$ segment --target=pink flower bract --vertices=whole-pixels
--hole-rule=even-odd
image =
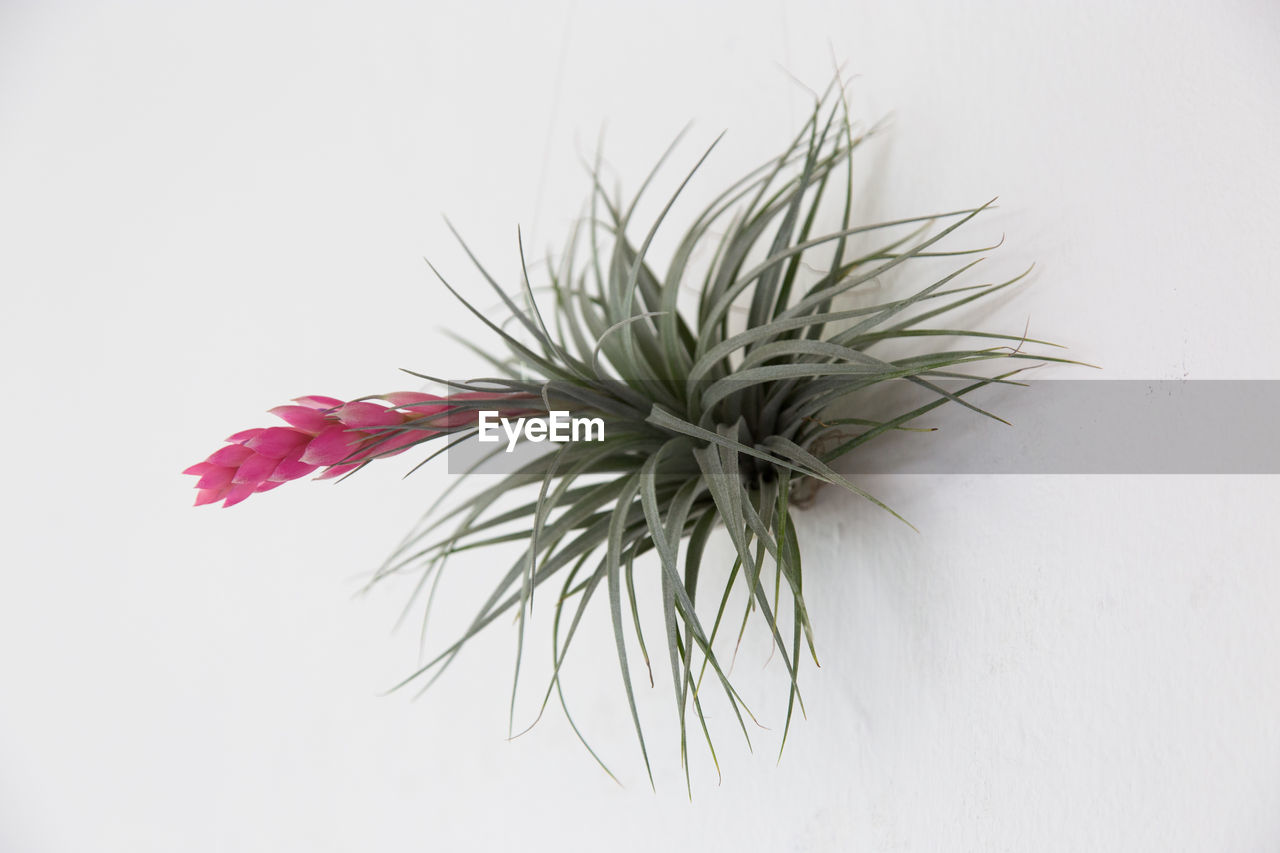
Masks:
[[[459,410],[455,416],[437,417],[454,409],[445,398],[419,392],[401,392],[384,396],[389,405],[366,400],[351,402],[320,396],[301,397],[270,411],[288,425],[245,430],[228,437],[227,444],[182,473],[198,477],[196,507],[221,501],[224,507],[234,506],[256,492],[263,492],[322,469],[321,478],[341,476],[374,458],[397,454],[449,427],[474,420],[475,412]],[[429,419],[432,427],[412,423]],[[409,424],[402,432],[387,429]]]

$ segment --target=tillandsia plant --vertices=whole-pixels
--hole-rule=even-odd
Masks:
[[[696,723],[718,769],[704,705],[706,684],[717,685],[750,745],[749,712],[718,650],[731,592],[738,587],[763,625],[786,667],[787,683],[782,745],[800,701],[799,677],[806,656],[817,662],[794,512],[803,493],[825,483],[848,490],[895,514],[832,467],[844,455],[948,402],[988,414],[964,398],[989,383],[1010,383],[1018,368],[975,374],[964,368],[986,362],[1064,361],[1026,351],[1026,336],[946,328],[931,321],[1015,283],[965,284],[976,259],[886,301],[859,305],[848,299],[891,272],[923,268],[920,259],[969,255],[992,248],[947,250],[942,242],[990,206],[868,224],[854,222],[854,153],[866,136],[856,132],[842,98],[827,93],[786,150],[726,189],[688,224],[663,269],[650,257],[650,243],[709,148],[635,243],[637,201],[654,178],[655,169],[630,201],[604,189],[596,161],[589,211],[548,273],[540,302],[525,265],[517,286],[506,288],[466,251],[511,317],[497,323],[440,276],[441,281],[507,349],[504,357],[468,344],[492,365],[492,376],[461,382],[415,374],[438,385],[443,395],[404,392],[348,401],[308,396],[272,411],[288,425],[246,431],[187,472],[199,476],[197,505],[221,500],[226,506],[315,471],[330,478],[434,440],[442,450],[479,439],[486,412],[529,418],[564,411],[601,420],[602,440],[559,443],[452,503],[459,476],[373,579],[417,571],[419,591],[460,550],[515,542],[521,550],[463,633],[404,682],[432,683],[476,633],[503,616],[517,622],[517,684],[526,622],[536,591],[555,579],[551,673],[541,701],[544,711],[554,695],[568,714],[561,682],[562,667],[587,607],[597,598],[608,609],[624,692],[651,784],[653,776],[635,696],[630,643],[637,642],[649,667],[635,590],[638,577],[659,591],[684,774],[689,775],[688,728]],[[840,417],[859,394],[889,383],[911,383],[931,395],[926,403],[885,417]],[[720,589],[701,584],[707,540],[720,527],[726,532],[735,558]],[[894,356],[889,346],[956,339],[980,342],[967,347]],[[833,211],[839,227],[819,233],[817,223]]]

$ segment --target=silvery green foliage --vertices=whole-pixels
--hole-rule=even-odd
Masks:
[[[1017,369],[973,376],[962,366],[996,360],[1059,361],[1023,352],[1025,337],[941,328],[930,321],[1015,283],[968,285],[961,280],[976,260],[881,304],[842,307],[856,291],[894,269],[905,280],[919,258],[967,255],[980,250],[942,251],[941,242],[990,206],[871,224],[854,223],[852,154],[865,138],[855,134],[841,99],[824,96],[787,150],[726,189],[687,226],[663,271],[648,254],[651,242],[696,165],[641,237],[633,243],[635,205],[604,190],[596,166],[590,211],[546,281],[547,298],[540,305],[526,271],[517,288],[504,288],[472,257],[513,321],[497,323],[444,282],[506,348],[505,357],[468,343],[492,365],[494,375],[452,388],[535,394],[551,409],[571,409],[605,418],[605,441],[561,445],[455,504],[439,503],[377,574],[421,571],[420,590],[456,551],[514,541],[525,545],[463,635],[405,681],[430,683],[451,663],[468,639],[501,616],[519,623],[516,681],[535,590],[554,583],[553,673],[542,700],[544,710],[554,695],[562,705],[561,664],[592,601],[609,610],[624,690],[647,769],[650,761],[636,705],[627,633],[636,632],[646,666],[650,665],[635,597],[635,561],[652,550],[654,569],[642,579],[660,584],[666,648],[687,777],[689,723],[695,723],[715,758],[702,700],[709,685],[722,692],[748,742],[750,713],[732,684],[720,653],[731,590],[745,583],[749,609],[769,631],[789,674],[782,742],[800,700],[798,680],[805,656],[815,656],[793,513],[798,491],[830,483],[882,505],[832,468],[835,459],[949,401],[974,408],[963,396],[991,382],[1008,382]],[[885,419],[839,418],[828,413],[861,391],[891,381],[915,383],[933,394],[929,403]],[[725,529],[737,556],[722,590],[699,588],[705,545],[716,527]],[[899,357],[881,355],[882,343],[959,339],[987,345]],[[814,229],[834,207],[840,226],[827,234]],[[941,379],[968,381],[957,391],[934,384]],[[450,432],[448,441],[468,440],[471,431]],[[524,492],[524,502],[512,508],[509,495]]]

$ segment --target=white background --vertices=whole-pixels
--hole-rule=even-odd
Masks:
[[[588,190],[583,166],[603,127],[610,173],[632,188],[681,125],[696,121],[662,193],[721,129],[730,131],[691,193],[704,196],[779,148],[808,110],[804,83],[821,89],[844,61],[856,110],[869,121],[892,113],[889,134],[861,161],[869,215],[908,216],[1002,199],[988,227],[1008,238],[995,259],[1008,272],[1037,260],[1039,276],[989,317],[991,327],[1055,338],[1114,378],[1277,378],[1275,252],[1279,204],[1280,9],[1273,2],[1085,3],[910,2],[550,3],[4,3],[0,9],[0,325],[4,400],[3,574],[0,589],[0,851],[687,850],[1280,850],[1280,672],[1279,481],[1262,477],[884,477],[865,484],[921,528],[918,535],[863,503],[828,492],[801,521],[822,670],[804,675],[808,713],[774,763],[786,695],[778,662],[751,632],[734,670],[766,724],[751,755],[721,719],[722,784],[699,752],[690,802],[683,788],[666,693],[642,690],[658,789],[650,791],[638,758],[604,621],[587,623],[568,683],[582,722],[625,786],[599,772],[554,709],[529,736],[505,740],[513,631],[496,625],[427,696],[382,695],[417,659],[415,630],[389,634],[407,585],[352,600],[363,579],[448,479],[439,468],[402,481],[407,457],[337,486],[299,482],[230,510],[190,508],[190,480],[176,473],[295,394],[355,395],[415,387],[396,367],[459,377],[477,365],[440,327],[486,336],[427,274],[428,254],[474,295],[482,291],[439,218],[446,211],[505,280],[513,280],[517,223],[536,254],[560,242]],[[457,560],[442,593],[445,628],[463,618],[495,558]],[[533,718],[535,686],[516,716]]]

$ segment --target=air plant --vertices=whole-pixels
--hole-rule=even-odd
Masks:
[[[884,302],[854,299],[891,272],[904,279],[926,258],[965,256],[993,248],[946,250],[942,242],[991,206],[871,223],[854,222],[854,152],[867,136],[855,132],[842,99],[823,95],[787,150],[729,186],[686,226],[663,270],[649,251],[675,201],[712,149],[708,148],[635,243],[637,201],[654,179],[656,167],[630,201],[603,188],[597,160],[588,211],[537,296],[526,266],[516,287],[506,288],[465,250],[510,317],[497,322],[437,273],[442,283],[506,349],[505,357],[471,344],[492,366],[492,375],[462,383],[415,373],[441,386],[448,396],[401,393],[348,402],[314,396],[275,410],[290,426],[244,433],[187,472],[200,476],[198,504],[222,500],[228,505],[318,469],[330,477],[433,440],[443,449],[476,439],[478,413],[489,408],[524,415],[566,410],[604,419],[603,441],[559,444],[496,479],[458,478],[372,580],[418,571],[418,590],[459,550],[516,542],[521,549],[465,631],[403,683],[431,683],[452,662],[470,638],[502,616],[517,622],[517,683],[526,622],[536,591],[555,580],[551,673],[541,708],[555,696],[568,714],[560,678],[566,655],[593,600],[608,609],[623,689],[650,782],[654,779],[636,700],[628,634],[634,632],[649,666],[635,595],[636,578],[658,586],[686,781],[689,773],[689,729],[695,723],[716,759],[703,702],[709,684],[718,686],[749,745],[749,712],[717,647],[732,591],[741,587],[785,665],[787,681],[782,747],[800,699],[799,677],[806,657],[817,661],[794,513],[803,495],[824,484],[848,490],[898,516],[835,469],[837,459],[949,402],[989,415],[965,397],[990,383],[1010,383],[1018,367],[978,375],[965,369],[985,362],[1064,361],[1026,351],[1026,336],[952,329],[931,322],[958,308],[992,296],[1023,277],[976,286],[962,279],[979,261],[969,261]],[[855,408],[861,394],[889,383],[909,383],[930,394],[929,402],[877,418]],[[721,589],[700,584],[708,539],[723,528],[735,558]],[[967,347],[893,356],[888,348],[954,339],[976,342]],[[457,485],[470,480],[484,487],[455,500]],[[824,232],[817,227],[833,209],[840,224]]]

